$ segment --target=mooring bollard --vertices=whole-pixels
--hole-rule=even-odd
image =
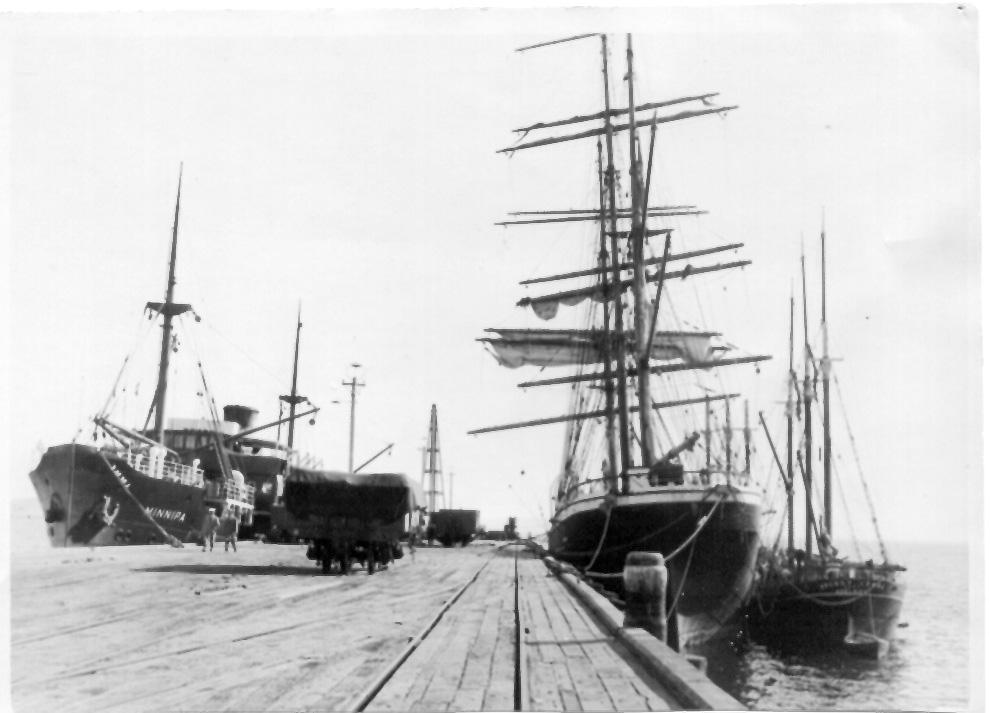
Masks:
[[[663,556],[659,553],[643,552],[631,552],[627,554],[623,574],[623,581],[626,607],[623,626],[643,628],[661,641],[667,641],[666,605],[666,594],[668,575]]]

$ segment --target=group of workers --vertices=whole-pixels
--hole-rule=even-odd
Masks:
[[[235,553],[237,549],[236,545],[238,528],[238,518],[232,508],[227,508],[222,518],[218,518],[215,508],[210,507],[207,511],[201,530],[203,545],[203,551],[212,550],[217,536],[224,544],[226,553],[232,547]]]
[[[208,507],[201,529],[202,546],[204,553],[208,547],[211,552],[218,537],[224,544],[224,549],[227,553],[230,547],[237,551],[238,518],[234,508],[228,507],[221,518],[217,516],[217,507]],[[415,547],[422,542],[423,536],[422,526],[416,521],[410,529],[408,540],[408,544],[411,556],[415,560]]]

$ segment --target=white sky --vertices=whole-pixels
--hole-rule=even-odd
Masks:
[[[591,40],[520,54],[513,48],[583,32],[634,32],[638,101],[715,91],[738,111],[661,128],[652,203],[695,203],[711,214],[677,222],[680,247],[746,242],[739,256],[755,263],[739,275],[695,278],[683,298],[703,304],[706,323],[749,352],[777,355],[747,392],[753,409],[778,413],[787,344],[787,301],[804,235],[813,285],[817,285],[817,236],[824,207],[829,235],[830,336],[844,395],[884,532],[892,540],[963,539],[972,526],[982,486],[979,260],[977,24],[973,7],[940,6],[796,6],[544,11],[494,10],[197,15],[177,14],[7,17],[10,215],[8,236],[10,497],[33,497],[27,475],[43,446],[65,442],[102,405],[139,330],[143,303],[163,296],[178,164],[185,163],[176,296],[205,317],[194,338],[218,403],[248,403],[270,418],[289,385],[296,304],[303,303],[300,389],[326,410],[301,438],[330,468],[347,466],[347,410],[341,381],[361,362],[356,462],[394,441],[395,451],[375,466],[418,476],[431,403],[438,404],[444,468],[455,473],[455,506],[477,508],[490,529],[516,514],[524,531],[539,531],[562,450],[562,426],[468,438],[470,428],[565,413],[567,388],[515,389],[533,370],[502,370],[475,340],[487,326],[545,326],[513,303],[526,292],[518,280],[587,264],[588,227],[494,227],[507,211],[588,207],[595,197],[593,140],[499,156],[518,125],[597,111],[601,105],[598,45]],[[131,374],[141,393],[128,412],[131,422],[143,420],[155,379],[151,364]],[[620,71],[625,37],[611,36],[615,105],[626,106]],[[768,452],[760,438],[757,471],[765,475]],[[188,337],[175,361],[186,365],[194,337]]]

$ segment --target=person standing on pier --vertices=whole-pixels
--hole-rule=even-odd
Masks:
[[[214,546],[215,534],[220,524],[214,508],[208,508],[201,530],[201,534],[203,538],[203,551],[205,552],[208,544],[211,552]]]
[[[410,528],[408,535],[408,544],[411,560],[415,562],[415,554],[416,546],[419,542],[421,535],[421,528],[418,522],[415,522]]]
[[[236,553],[236,546],[238,523],[236,514],[232,508],[227,508],[219,522],[217,533],[220,539],[224,542],[226,553],[228,549],[231,545]]]

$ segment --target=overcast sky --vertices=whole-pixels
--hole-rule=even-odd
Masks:
[[[613,105],[624,106],[624,31],[634,31],[637,100],[647,101],[717,91],[730,114],[669,125],[659,131],[651,202],[695,204],[710,213],[672,223],[680,249],[744,241],[737,257],[754,263],[739,274],[698,277],[670,289],[673,299],[746,352],[776,355],[764,368],[737,367],[753,413],[762,408],[778,427],[786,364],[788,301],[804,239],[815,290],[810,312],[817,319],[818,234],[824,210],[828,234],[830,336],[843,396],[884,532],[891,540],[964,539],[976,513],[981,476],[981,418],[977,58],[975,10],[945,4],[922,6],[782,6],[613,11],[589,10],[9,17],[10,217],[8,235],[10,496],[33,497],[27,476],[45,447],[68,441],[107,398],[125,356],[145,334],[125,376],[121,418],[141,424],[153,391],[156,330],[140,319],[144,302],[163,297],[179,163],[184,162],[176,299],[192,303],[204,320],[181,338],[175,369],[187,373],[200,358],[217,403],[250,403],[271,419],[289,386],[296,307],[303,304],[300,389],[323,409],[315,425],[302,427],[301,444],[333,468],[347,464],[347,380],[359,362],[356,462],[394,441],[394,451],[374,466],[419,477],[431,403],[438,404],[443,469],[454,474],[454,506],[481,509],[483,524],[494,529],[515,514],[526,532],[544,530],[549,487],[561,464],[562,426],[469,437],[470,428],[565,413],[567,387],[518,390],[534,370],[503,370],[476,341],[486,327],[551,326],[513,304],[527,293],[518,280],[589,264],[593,226],[495,227],[508,211],[591,207],[596,199],[593,139],[503,156],[519,125],[597,111],[602,105],[599,44],[593,39],[521,54],[516,47],[584,32],[612,31]],[[178,373],[172,415],[193,415],[195,381]],[[851,460],[844,461],[848,497],[860,492]],[[756,471],[772,480],[761,440]]]

